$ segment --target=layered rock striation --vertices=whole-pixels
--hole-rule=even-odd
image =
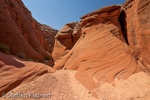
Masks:
[[[30,82],[31,81],[36,79],[37,77],[46,73],[54,72],[56,71],[52,68],[46,65],[39,63],[32,62],[30,61],[26,61],[17,57],[11,55],[7,55],[0,52],[0,97],[4,94],[2,93],[6,93],[11,90],[18,86],[18,85]]]
[[[54,46],[55,39],[55,35],[56,35],[58,31],[46,25],[42,24],[41,24],[38,22],[33,18],[32,22],[36,36],[39,42],[45,50],[49,52],[51,54],[53,50]]]
[[[150,36],[149,38],[150,32],[150,18],[150,0],[127,0],[123,5],[121,10],[121,14],[120,21],[121,19],[122,28],[123,32],[127,39],[127,41],[130,47],[134,50],[136,59],[137,59],[138,63],[143,70],[148,73],[150,72],[150,46],[149,48],[150,42]]]
[[[24,5],[21,0],[1,0],[0,3],[0,39],[0,43],[9,46],[11,50],[11,54],[15,55],[19,53],[23,53],[27,55],[26,56],[31,58],[33,59],[40,60],[44,59],[45,56],[48,55],[47,51],[51,52],[53,48],[50,45],[52,45],[48,43],[45,37],[42,33],[41,27],[34,21],[30,12]],[[39,52],[35,51],[38,50]],[[54,42],[53,40],[55,39],[51,40]],[[46,34],[48,34],[47,32]]]
[[[54,49],[52,53],[52,56],[55,61],[59,59],[68,53],[72,48],[75,44],[79,38],[80,36],[79,31],[80,27],[80,23],[78,22],[71,22],[73,23],[69,23],[64,26],[57,34],[55,37],[55,40]]]
[[[47,31],[42,30],[42,25],[33,19],[31,14],[29,10],[25,7],[21,0],[1,0],[0,3],[0,44],[2,44],[7,45],[10,49],[10,54],[13,54],[11,55],[7,55],[0,52],[0,97],[1,97],[3,93],[7,93],[7,92],[21,84],[29,82],[33,80],[39,76],[49,72],[55,72],[55,70],[49,66],[47,66],[47,65],[51,65],[52,67],[53,63],[52,60],[46,61],[45,60],[46,65],[39,63],[32,62],[35,61],[43,61],[47,55],[51,56],[50,52],[51,53],[53,49],[53,47],[52,43],[54,43],[54,36],[56,35],[57,31],[49,27],[46,27]],[[29,62],[12,55],[17,55],[20,54],[25,54],[27,59],[34,60]],[[53,40],[51,40],[51,43],[46,40],[50,38],[53,38]],[[46,35],[48,36],[46,38],[45,34]],[[50,53],[46,52],[49,51]],[[52,32],[49,31],[52,30]]]
[[[103,83],[106,82],[111,83],[113,82],[115,78],[122,79],[126,79],[133,74],[138,72],[142,70],[139,64],[138,63],[136,58],[134,49],[127,44],[126,40],[123,35],[122,30],[119,19],[120,17],[120,10],[121,6],[111,5],[113,6],[107,6],[85,15],[81,17],[81,30],[80,32],[81,36],[78,41],[75,45],[67,55],[63,57],[63,59],[56,63],[54,67],[55,69],[59,69],[63,67],[69,69],[77,70],[77,72],[75,76],[78,81],[82,83],[85,87],[91,91],[98,87]],[[94,92],[93,93],[93,95],[97,95]]]

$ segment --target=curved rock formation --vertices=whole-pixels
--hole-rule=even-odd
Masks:
[[[68,53],[72,48],[79,38],[80,36],[79,32],[80,24],[79,22],[71,22],[73,23],[69,23],[64,26],[57,34],[55,37],[55,42],[54,49],[52,53],[52,56],[54,60],[58,60],[60,56],[61,57],[62,57]]]
[[[46,51],[41,45],[42,43],[40,44],[36,36],[36,35],[41,33],[41,31],[40,27],[34,27],[32,23],[33,21],[30,11],[25,7],[21,0],[1,0],[0,3],[0,39],[0,43],[4,44],[10,47],[11,51],[12,52],[10,53],[15,55],[19,53],[25,53],[26,55],[27,56],[33,59],[40,60],[45,59],[43,58],[47,55],[49,55]],[[36,49],[40,51],[39,52],[35,51]],[[43,35],[43,39],[45,39],[44,37]],[[51,51],[53,50],[48,50]]]
[[[39,76],[49,72],[54,72],[56,71],[52,68],[46,65],[39,63],[37,63],[29,61],[25,61],[16,57],[11,55],[7,55],[0,52],[0,82],[1,80],[0,85],[0,98],[2,94],[3,93],[7,93],[7,92],[21,84],[29,82],[37,78],[37,76]]]
[[[109,82],[109,83],[114,81],[114,78],[119,78],[125,79],[127,78],[134,73],[141,71],[141,70],[135,58],[134,51],[127,44],[122,33],[121,26],[119,21],[120,11],[120,6],[112,5],[113,6],[104,7],[81,17],[81,35],[82,35],[78,41],[72,49],[67,55],[63,57],[63,59],[56,63],[54,67],[55,69],[59,69],[63,67],[69,69],[77,70],[77,72],[75,76],[78,81],[82,83],[85,87],[91,91],[96,88],[102,83],[105,82]]]
[[[52,52],[53,48],[49,45],[53,46],[51,42],[50,44],[46,39],[53,38],[52,42],[54,43],[54,35],[55,37],[57,31],[49,27],[46,27],[47,30],[52,30],[51,34],[49,33],[50,31],[44,32],[41,27],[41,26],[43,26],[33,19],[31,14],[29,10],[25,7],[21,0],[1,0],[0,3],[0,44],[4,44],[10,47],[11,53],[11,54],[15,55],[19,53],[23,53],[27,55],[26,56],[31,58],[35,60],[41,60],[45,59],[45,56],[50,55],[47,51]],[[49,67],[53,65],[53,64],[52,60],[48,60],[44,63],[48,65],[46,65],[29,61],[25,61],[16,57],[11,55],[7,55],[0,52],[0,81],[1,79],[0,86],[0,96],[4,93],[5,93],[23,83],[26,83],[36,78],[36,77],[49,72],[55,72],[54,68]],[[44,37],[46,33],[47,37]],[[50,66],[46,66],[49,65],[51,65]]]
[[[36,36],[38,40],[44,49],[50,53],[51,54],[53,50],[55,41],[55,35],[56,35],[58,31],[46,25],[42,24],[41,24],[38,22],[33,18],[33,22],[32,22]]]
[[[121,21],[123,28],[123,32],[126,36],[130,47],[135,51],[135,54],[137,58],[138,62],[141,66],[142,69],[146,72],[150,72],[150,52],[149,54],[150,49],[149,45],[150,45],[150,26],[150,0],[128,0],[123,4],[122,8],[121,17]]]
[[[58,31],[46,25],[44,25],[39,23],[33,18],[32,22],[36,36],[39,42],[45,50],[49,52],[51,54],[53,50],[55,41],[55,35],[56,35]]]
[[[40,24],[42,32],[50,45],[52,46],[50,47],[54,47],[55,39],[55,37],[58,32],[58,30],[56,30],[44,24]]]

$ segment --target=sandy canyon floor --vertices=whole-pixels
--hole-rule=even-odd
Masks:
[[[39,77],[33,81],[29,83],[21,85],[7,93],[7,94],[0,98],[0,100],[36,100],[36,97],[40,100],[97,100],[85,87],[74,78],[74,73],[75,75],[76,71],[70,70],[59,70],[54,73],[48,73],[43,75]],[[99,100],[150,100],[150,76],[149,76],[143,72],[141,72],[131,76],[129,79],[125,80],[118,80],[116,79],[114,83],[116,85],[114,86],[110,85],[112,84],[105,83],[98,88],[94,90],[98,95],[98,96],[100,99]],[[38,93],[43,95],[44,94],[48,95],[44,98],[45,97],[39,97],[34,95],[39,94]],[[19,93],[25,96],[20,97],[16,95],[18,94],[18,92]]]

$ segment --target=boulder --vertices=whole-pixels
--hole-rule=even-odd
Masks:
[[[64,26],[57,34],[55,37],[55,42],[54,49],[52,53],[52,56],[55,61],[56,61],[68,53],[72,48],[79,38],[80,36],[79,31],[80,23],[78,22],[71,22],[73,23],[69,23]]]

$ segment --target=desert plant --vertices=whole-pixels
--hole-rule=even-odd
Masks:
[[[38,49],[35,49],[35,51],[40,52]]]
[[[45,63],[45,60],[42,60],[39,62],[44,63]]]
[[[117,4],[120,6],[122,6],[122,4]]]
[[[0,51],[6,54],[9,54],[10,52],[10,48],[7,46],[3,44],[0,44]]]
[[[48,54],[46,57],[45,55],[45,60],[50,60],[51,58]]]
[[[34,60],[28,57],[27,58],[28,61],[32,61]]]
[[[19,56],[17,57],[24,59],[26,58],[26,55],[23,53],[19,53],[15,56]]]
[[[80,22],[76,21],[75,27],[78,29],[80,28]]]
[[[63,59],[61,58],[60,56],[59,60]]]
[[[26,58],[25,56],[26,60],[36,62],[40,62],[38,60],[34,60],[28,57]]]

